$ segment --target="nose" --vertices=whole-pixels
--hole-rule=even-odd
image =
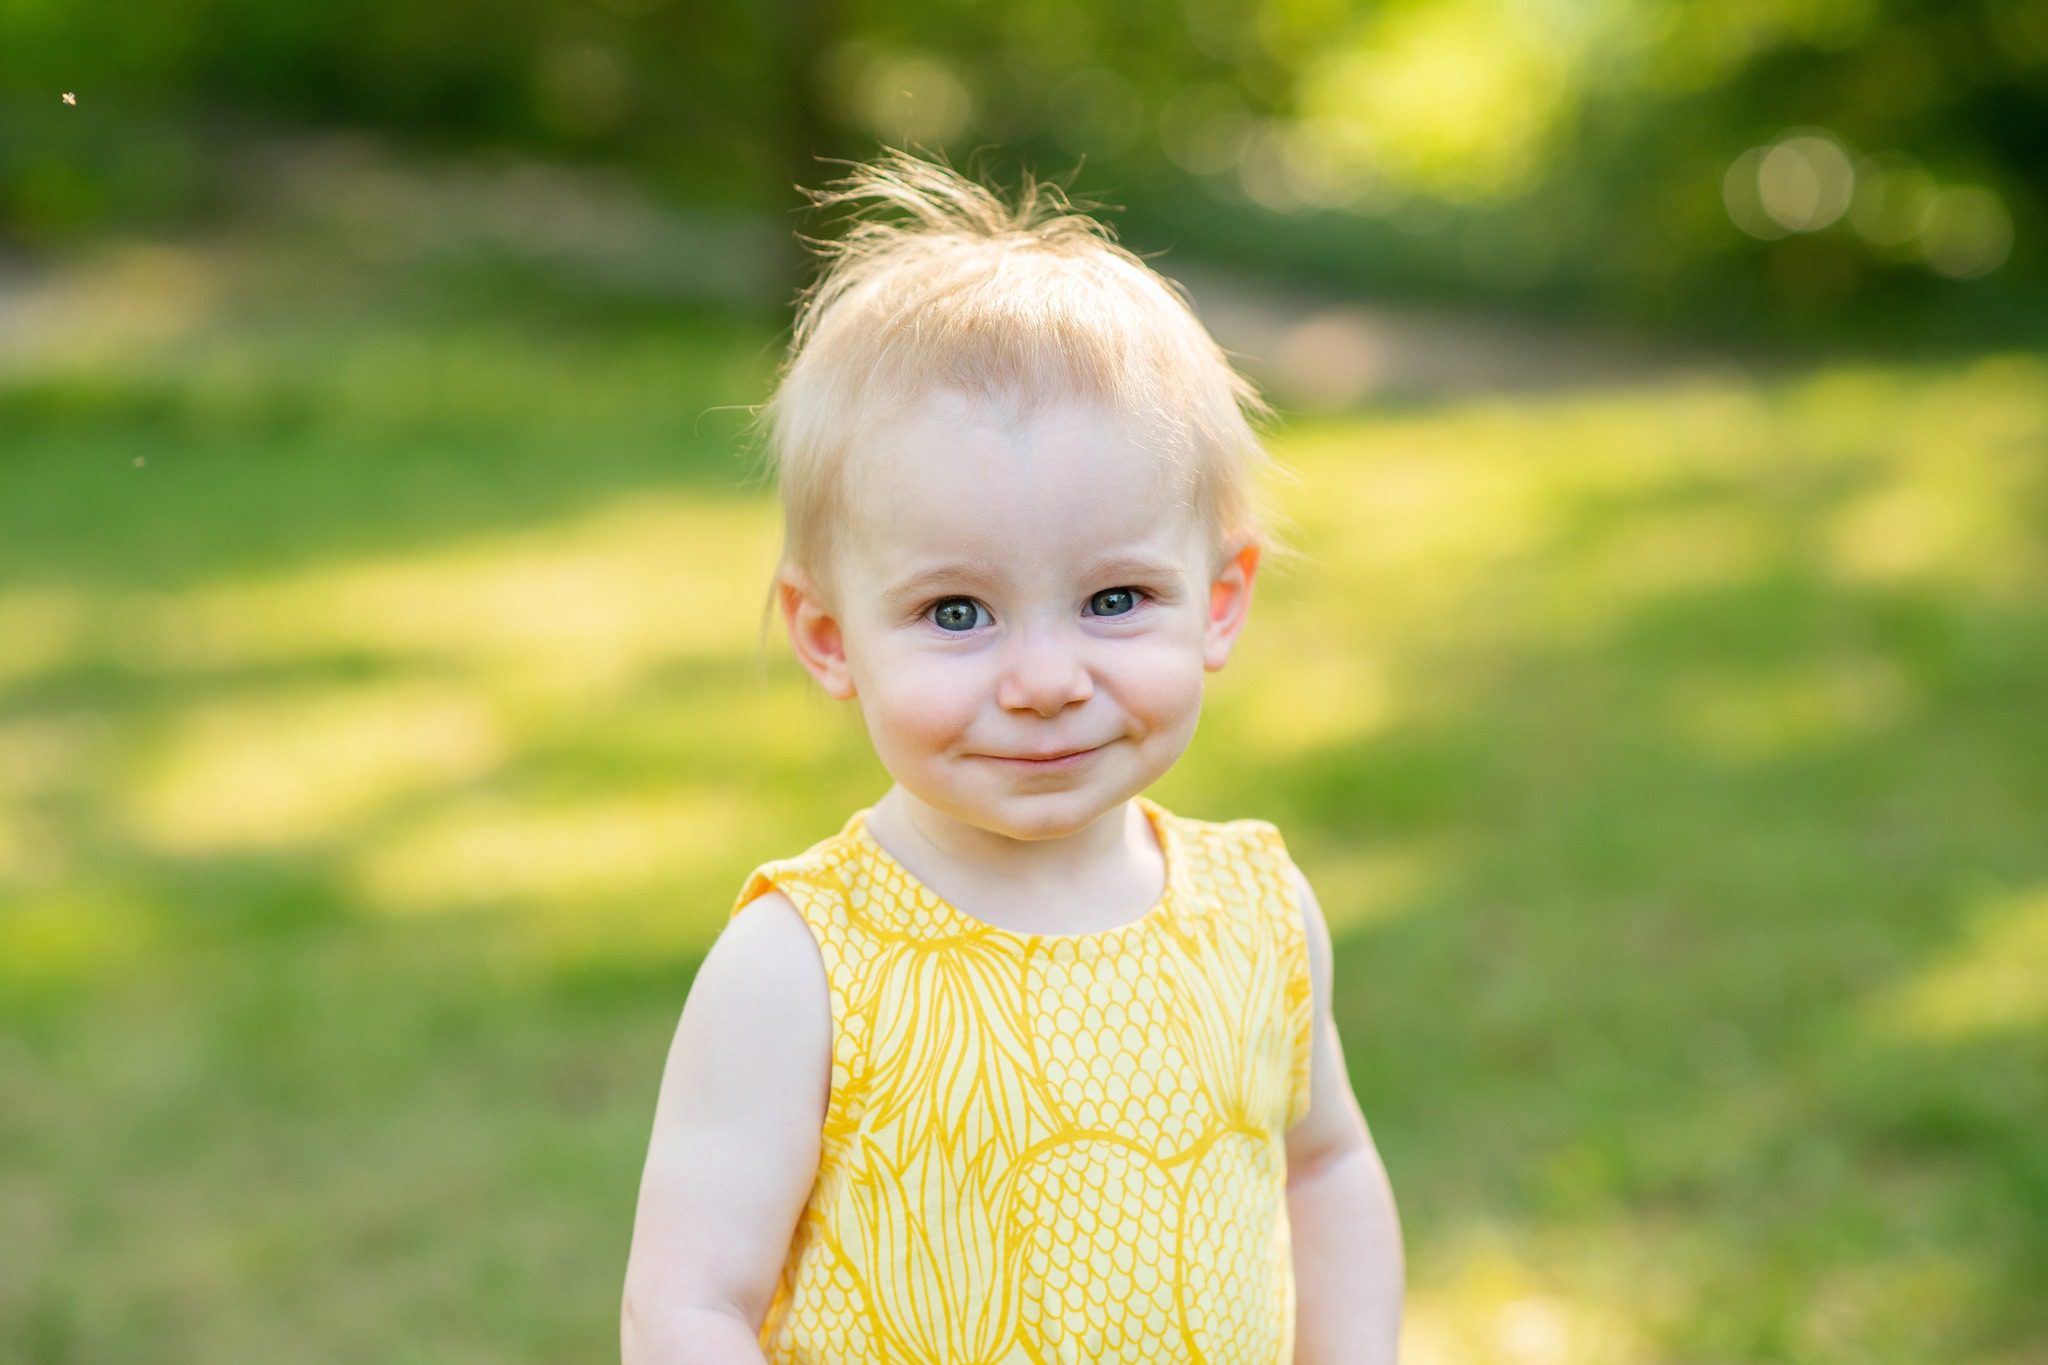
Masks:
[[[1082,645],[1059,626],[1027,625],[1004,640],[999,652],[998,704],[1009,710],[1031,710],[1050,718],[1069,705],[1090,698],[1093,688]]]

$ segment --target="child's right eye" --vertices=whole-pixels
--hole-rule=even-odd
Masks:
[[[927,609],[926,615],[943,630],[952,633],[965,633],[973,628],[976,622],[979,605],[971,598],[953,597],[940,600]]]

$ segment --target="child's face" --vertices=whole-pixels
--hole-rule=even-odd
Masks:
[[[840,615],[797,584],[783,590],[797,654],[834,698],[857,698],[878,757],[903,789],[939,812],[1016,838],[1049,837],[1078,828],[1149,785],[1173,765],[1195,734],[1206,672],[1222,668],[1247,613],[1258,550],[1247,546],[1213,573],[1212,548],[1192,512],[1175,506],[1167,467],[1147,451],[1135,426],[1082,403],[1050,404],[1021,424],[965,394],[939,390],[880,432],[874,464],[851,491],[852,513],[836,575]],[[1057,766],[1017,760],[1084,749],[1092,752]]]

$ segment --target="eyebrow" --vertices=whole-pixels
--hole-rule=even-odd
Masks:
[[[974,560],[941,564],[913,572],[892,585],[885,595],[891,598],[904,598],[953,583],[985,584],[1001,579],[1001,567],[992,560]],[[1181,571],[1177,566],[1145,556],[1114,556],[1093,562],[1085,576],[1092,578],[1110,575],[1129,575],[1133,577],[1177,582]]]

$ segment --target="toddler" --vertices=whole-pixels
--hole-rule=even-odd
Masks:
[[[1283,550],[1253,477],[1269,464],[1250,421],[1271,415],[1171,286],[1056,190],[1027,178],[1014,207],[949,168],[892,149],[812,199],[895,207],[857,220],[806,294],[766,425],[786,518],[776,590],[796,657],[831,698],[855,701],[891,787],[826,839],[752,870],[689,992],[661,1084],[626,1275],[622,1330],[627,1365],[1051,1365],[1055,1362],[1392,1363],[1404,1280],[1400,1233],[1384,1170],[1349,1085],[1332,1019],[1329,936],[1315,898],[1271,822],[1182,816],[1144,795],[1191,743],[1208,673],[1222,669],[1247,619],[1260,556]]]

